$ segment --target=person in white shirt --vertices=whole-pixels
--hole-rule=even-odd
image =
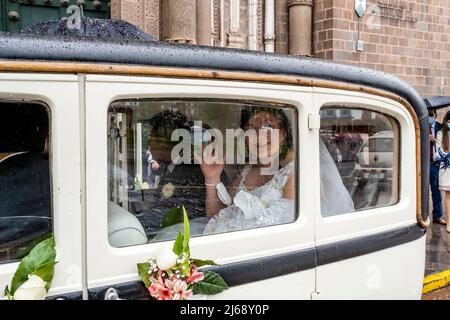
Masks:
[[[444,197],[445,209],[448,219],[448,214],[450,210],[450,171],[448,165],[447,156],[442,157],[443,154],[449,155],[450,149],[450,111],[447,111],[443,121],[442,128],[438,133],[436,139],[436,143],[435,145],[439,154],[441,158],[441,162],[439,174],[439,186],[440,190],[444,192],[445,196]],[[447,231],[450,232],[450,224],[447,223]],[[441,218],[442,222],[444,220]]]

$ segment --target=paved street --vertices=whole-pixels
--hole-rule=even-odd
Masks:
[[[439,272],[450,269],[450,233],[447,233],[445,226],[433,224],[430,228],[427,233],[427,244],[426,267],[425,274],[427,275]]]
[[[446,233],[446,226],[432,224],[427,233],[427,242],[426,265],[425,276],[447,270],[450,270],[450,233]],[[450,286],[423,295],[423,300],[450,300]],[[432,207],[431,202],[430,204],[430,210]]]
[[[423,295],[422,299],[425,300],[450,300],[450,286],[448,286],[439,290],[434,291],[427,294]]]
[[[450,233],[446,232],[446,226],[432,224],[427,233],[427,244],[426,265],[425,276],[446,270],[450,270]],[[430,195],[430,216],[432,216],[432,211],[431,192]],[[447,219],[444,214],[444,218]]]

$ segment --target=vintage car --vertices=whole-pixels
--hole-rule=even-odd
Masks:
[[[428,223],[428,125],[426,105],[417,92],[406,83],[391,75],[371,70],[314,59],[224,48],[167,43],[149,40],[107,39],[67,35],[1,34],[0,39],[0,226],[0,289],[10,282],[20,259],[37,240],[54,233],[58,262],[48,299],[150,299],[149,293],[139,280],[135,263],[145,261],[163,247],[172,245],[177,227],[163,227],[162,220],[172,206],[184,205],[191,221],[191,251],[193,256],[215,260],[219,265],[207,268],[221,274],[230,288],[208,299],[420,299],[425,266],[425,236]],[[281,156],[274,172],[263,176],[258,163],[248,164],[250,151],[240,158],[230,157],[216,173],[220,183],[230,190],[241,188],[251,201],[263,205],[240,221],[233,216],[245,212],[234,197],[234,204],[212,206],[207,202],[216,196],[205,176],[214,170],[193,160],[188,149],[173,156],[181,135],[192,133],[193,147],[219,141],[231,143],[240,136],[239,130],[278,134],[279,144],[269,142],[272,154]],[[373,175],[370,186],[383,184],[384,196],[367,200],[367,185],[360,184],[353,172],[356,166],[364,167],[357,150],[362,149],[369,160],[379,151],[362,142],[381,136],[391,139],[390,147],[379,155],[390,167],[390,179]],[[281,175],[283,181],[264,198],[256,194],[261,189],[250,181],[272,182]],[[205,135],[212,127],[218,135],[213,139]],[[256,115],[266,119],[258,124]]]

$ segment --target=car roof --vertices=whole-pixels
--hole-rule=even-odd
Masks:
[[[379,71],[312,58],[230,48],[216,47],[152,41],[120,39],[110,39],[76,36],[52,36],[29,34],[0,33],[0,71],[2,60],[37,61],[51,61],[97,63],[167,67],[186,69],[200,69],[218,71],[222,70],[235,72],[293,76],[311,79],[319,79],[342,82],[360,86],[366,86],[386,91],[399,96],[409,102],[417,116],[420,128],[421,177],[422,215],[425,221],[428,215],[428,156],[429,152],[428,131],[428,113],[424,100],[414,88],[404,81],[395,76]]]
[[[407,83],[395,76],[379,71],[312,58],[238,49],[184,44],[130,39],[109,39],[94,37],[68,36],[10,33],[0,33],[0,59],[62,61],[97,63],[107,63],[184,68],[207,69],[288,75],[344,82],[372,87],[391,92],[402,97],[412,105],[417,114],[419,119],[427,115],[425,103],[416,90]]]

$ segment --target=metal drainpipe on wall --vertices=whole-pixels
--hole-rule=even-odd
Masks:
[[[275,44],[275,17],[274,4],[274,0],[266,0],[265,3],[265,20],[264,25],[265,29],[264,38],[264,50],[267,52],[274,52]]]
[[[248,49],[252,50],[256,50],[257,48],[257,0],[248,0],[248,31],[249,29],[248,36]]]

